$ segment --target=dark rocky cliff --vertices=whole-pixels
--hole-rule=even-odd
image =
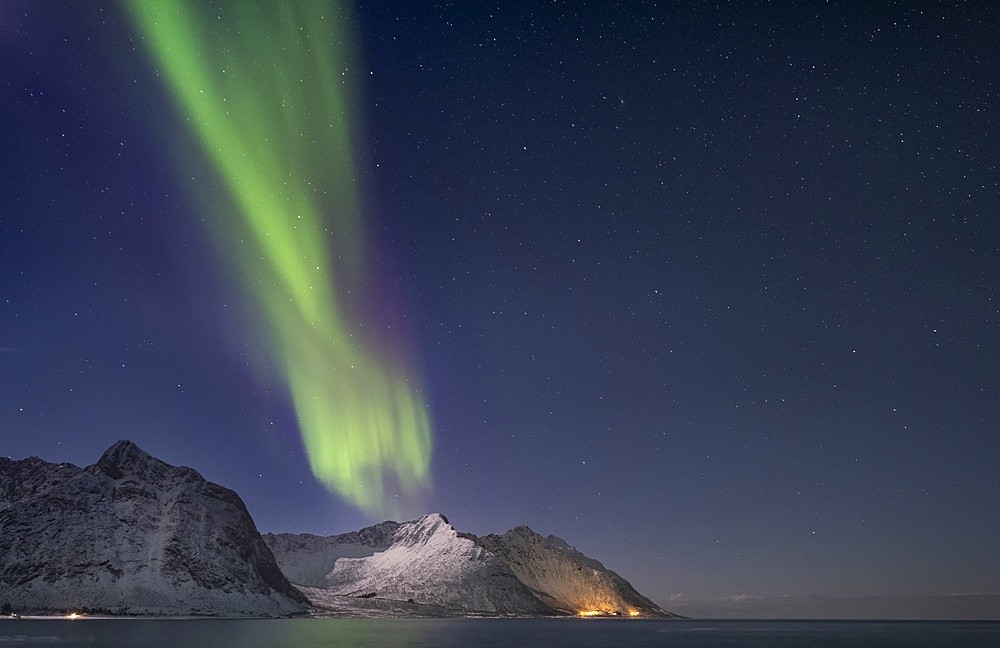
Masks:
[[[172,466],[149,455],[129,441],[119,441],[106,451],[97,463],[82,469],[70,464],[50,464],[35,457],[18,461],[0,458],[0,600],[20,610],[66,610],[86,607],[119,610],[126,607],[132,613],[284,615],[304,609],[306,600],[284,577],[237,493],[203,479],[194,469]]]

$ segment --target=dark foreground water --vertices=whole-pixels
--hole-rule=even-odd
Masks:
[[[34,620],[0,620],[0,646],[13,645],[91,646],[112,648],[140,646],[182,648],[215,647],[263,648],[354,647],[431,647],[493,648],[534,646],[552,648],[625,646],[630,647],[674,646],[679,647],[767,647],[907,648],[934,647],[961,648],[1000,648],[1000,622],[769,621],[718,621],[692,620],[670,621],[597,619],[349,619],[245,620],[208,619],[180,620],[122,619]]]

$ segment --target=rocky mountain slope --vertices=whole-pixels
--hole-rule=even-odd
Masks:
[[[285,574],[319,605],[337,596],[366,597],[381,600],[405,601],[479,613],[508,614],[569,614],[594,613],[607,615],[675,617],[636,592],[627,581],[553,536],[543,538],[526,527],[519,527],[501,535],[478,536],[456,532],[443,515],[432,514],[407,523],[385,522],[357,532],[324,538],[310,535],[270,534],[263,536]]]
[[[663,610],[653,602],[639,594],[626,580],[597,561],[587,557],[561,539],[551,535],[544,538],[526,526],[519,526],[501,535],[493,534],[481,537],[471,536],[478,545],[503,558],[519,580],[531,589],[546,604],[555,609],[580,614],[594,613],[627,616],[676,616]]]
[[[106,451],[97,463],[82,469],[70,464],[51,464],[34,457],[18,461],[0,458],[0,603],[10,603],[15,610],[28,611],[97,608],[117,611],[127,607],[129,613],[249,615],[283,615],[306,608],[306,598],[286,580],[259,534],[241,499],[232,491],[205,480],[191,468],[171,466],[147,454],[130,441],[119,441]]]

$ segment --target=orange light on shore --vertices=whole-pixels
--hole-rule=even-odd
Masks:
[[[67,617],[70,619],[75,619],[79,618],[79,615],[76,613],[72,613]]]
[[[582,611],[578,614],[583,617],[593,616],[602,614],[602,611]]]
[[[630,616],[634,617],[639,615],[639,612],[635,610],[630,610],[629,613]]]

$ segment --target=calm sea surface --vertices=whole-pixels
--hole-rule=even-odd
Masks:
[[[763,621],[672,621],[589,619],[335,619],[253,620],[198,619],[186,620],[100,619],[58,620],[0,620],[0,644],[117,647],[145,646],[178,648],[217,647],[261,648],[354,647],[444,647],[487,648],[536,646],[550,648],[623,646],[632,647],[670,646],[687,647],[806,647],[870,648],[895,647],[1000,648],[1000,622]]]

